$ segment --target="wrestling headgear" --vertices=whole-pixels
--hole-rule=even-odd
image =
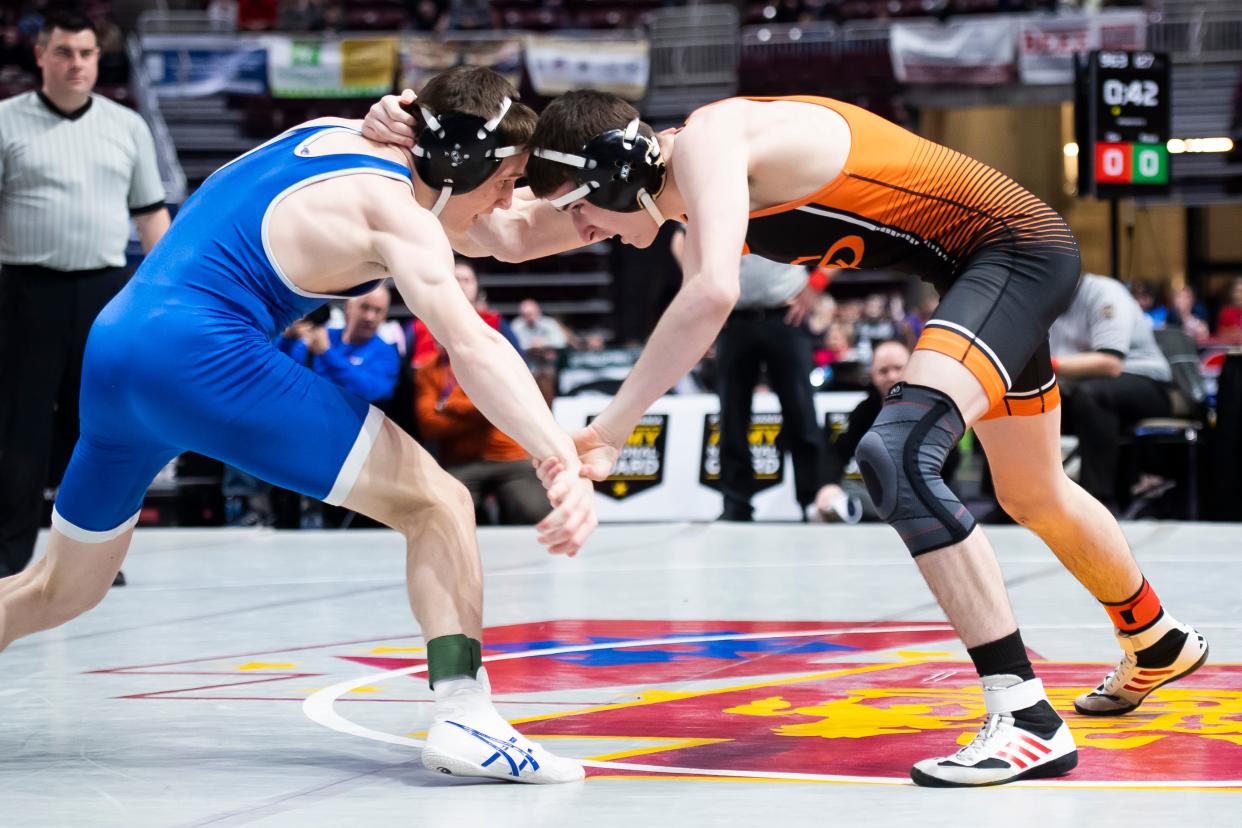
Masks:
[[[644,208],[659,225],[665,221],[654,200],[664,185],[666,167],[656,138],[638,135],[639,121],[636,117],[625,128],[608,130],[595,137],[577,154],[539,148],[532,152],[536,157],[575,168],[574,180],[577,185],[573,190],[550,202],[559,209],[581,198],[603,209],[618,212],[634,212]]]
[[[424,123],[413,149],[415,170],[424,183],[441,190],[431,210],[434,216],[439,214],[450,196],[468,193],[483,184],[496,170],[504,158],[516,154],[520,148],[513,146],[497,146],[501,140],[496,130],[511,106],[511,100],[505,97],[498,113],[490,121],[477,116],[452,111],[438,116],[424,107],[420,107]]]

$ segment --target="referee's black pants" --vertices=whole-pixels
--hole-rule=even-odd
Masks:
[[[43,490],[59,483],[79,434],[79,392],[85,343],[95,317],[124,284],[128,276],[127,268],[67,272],[26,265],[4,265],[0,270],[0,577],[18,572],[30,562],[44,509]]]
[[[787,308],[734,310],[723,328],[716,345],[720,403],[720,481],[724,502],[724,519],[749,520],[752,516],[751,499],[754,492],[753,468],[750,451],[749,434],[753,394],[758,383],[761,366],[766,366],[769,384],[781,403],[782,423],[778,445],[792,456],[796,499],[803,508],[814,501],[817,492],[820,437],[810,382],[812,363],[811,335],[804,326],[790,326],[783,321]]]
[[[1088,493],[1107,505],[1115,507],[1119,501],[1116,488],[1121,443],[1124,429],[1143,419],[1169,416],[1171,412],[1171,397],[1167,386],[1150,378],[1135,374],[1123,373],[1115,377],[1096,377],[1061,381],[1063,408],[1062,432],[1078,436],[1081,463],[1080,484]]]

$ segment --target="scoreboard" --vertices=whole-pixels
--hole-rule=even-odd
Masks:
[[[1116,51],[1099,50],[1075,55],[1075,130],[1078,147],[1079,193],[1104,198],[1162,195],[1169,191],[1170,165],[1167,143],[1170,137],[1170,64],[1167,54],[1147,51]]]

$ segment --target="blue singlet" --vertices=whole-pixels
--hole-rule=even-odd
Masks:
[[[280,353],[272,343],[286,326],[333,297],[301,291],[280,271],[268,245],[267,222],[275,206],[293,191],[326,178],[363,173],[410,181],[407,167],[365,154],[308,155],[307,142],[337,126],[294,129],[227,164],[208,178],[182,208],[173,224],[120,293],[101,311],[88,338],[81,387],[81,435],[57,496],[52,525],[74,539],[96,543],[118,536],[135,524],[146,488],[162,467],[180,452],[193,451],[218,459],[279,486],[339,505],[348,495],[383,421],[379,410]],[[353,296],[372,290],[374,283],[351,290]]]

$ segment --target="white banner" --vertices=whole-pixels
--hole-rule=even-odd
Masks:
[[[1016,78],[1016,22],[1007,18],[987,18],[943,23],[894,23],[891,28],[890,49],[896,79],[901,82],[915,84],[963,84],[992,85],[1012,83]]]
[[[1028,84],[1069,84],[1073,82],[1073,53],[1101,49],[1133,50],[1146,48],[1146,12],[1142,10],[1117,10],[1093,15],[1060,14],[1054,17],[1039,16],[1025,17],[1019,21],[1018,44],[1018,65],[1021,82]]]
[[[649,77],[649,42],[645,39],[618,41],[581,40],[558,37],[530,37],[525,42],[525,61],[534,89],[541,96],[552,97],[574,89],[593,89],[613,93],[629,100],[638,100],[645,94]]]
[[[722,513],[723,501],[711,478],[718,473],[718,450],[711,417],[719,412],[719,399],[714,394],[668,395],[654,403],[623,450],[621,469],[605,484],[597,485],[596,508],[600,521],[629,522],[662,521],[712,521]],[[795,497],[791,458],[776,459],[773,439],[755,440],[752,434],[752,454],[759,491],[752,498],[756,520],[801,520],[800,510]],[[570,432],[576,431],[605,409],[612,398],[603,394],[555,398],[552,410],[558,422]],[[814,396],[818,421],[822,424],[826,414],[843,420],[865,397],[865,392],[824,392]],[[780,411],[776,395],[763,392],[754,396],[752,432],[762,432],[768,427],[764,418]]]

